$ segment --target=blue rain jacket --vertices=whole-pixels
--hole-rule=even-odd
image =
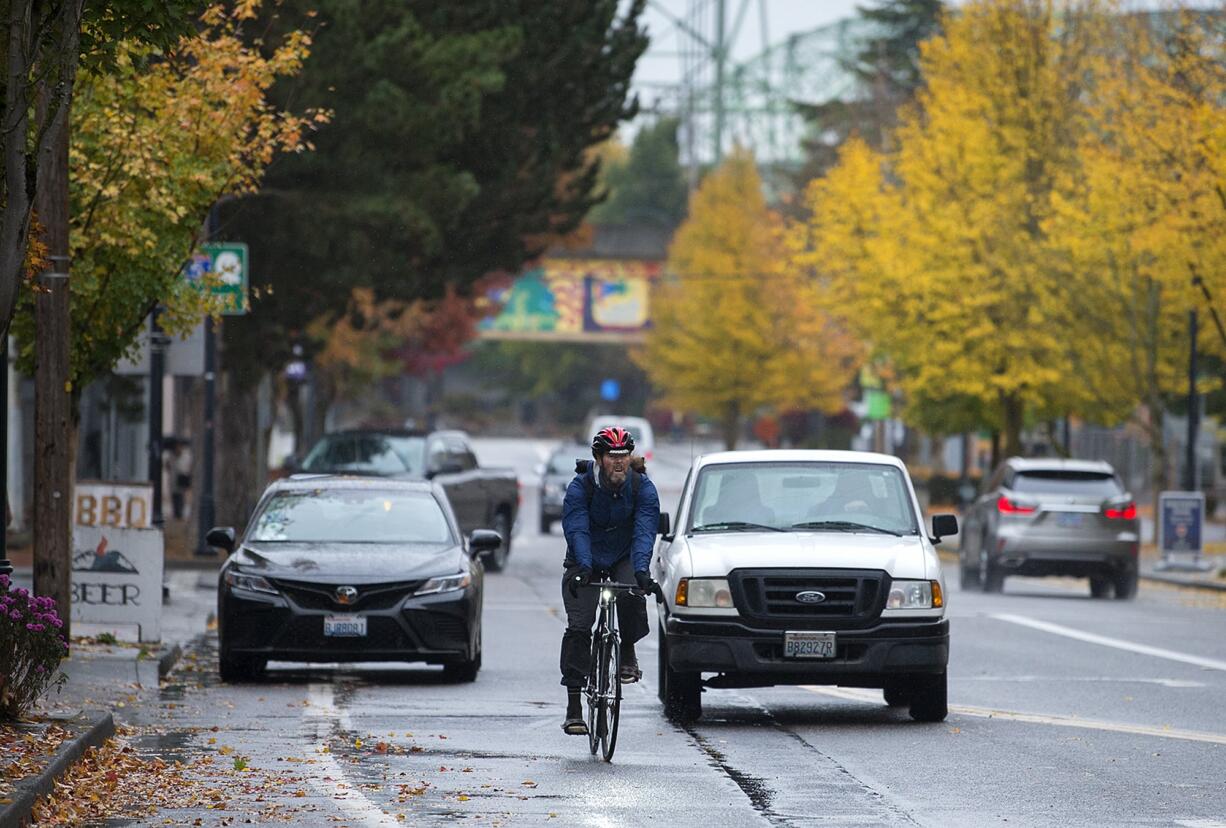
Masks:
[[[607,569],[631,555],[635,572],[648,572],[657,532],[660,508],[658,493],[652,481],[644,474],[630,469],[626,482],[616,491],[601,486],[597,465],[593,462],[586,470],[576,475],[569,485],[563,503],[562,524],[567,544],[566,560],[593,570]],[[588,485],[592,488],[589,508]]]

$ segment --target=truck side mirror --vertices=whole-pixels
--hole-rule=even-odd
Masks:
[[[220,548],[224,549],[228,552],[232,552],[236,544],[236,533],[234,527],[213,527],[206,535],[206,544],[212,547]]]
[[[669,513],[665,512],[659,512],[657,534],[667,537],[671,534],[671,521]]]
[[[937,543],[944,537],[958,534],[958,526],[957,517],[952,514],[937,514],[932,517],[932,532],[933,538]]]

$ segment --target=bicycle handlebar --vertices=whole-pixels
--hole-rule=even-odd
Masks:
[[[644,590],[637,584],[629,584],[607,581],[591,581],[586,584],[579,584],[579,588],[608,588],[620,591],[636,591],[645,594],[654,594],[658,600],[663,600],[663,591],[657,582],[653,590]]]

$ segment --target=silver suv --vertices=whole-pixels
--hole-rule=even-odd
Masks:
[[[999,592],[1007,575],[1088,577],[1093,597],[1129,599],[1136,595],[1140,525],[1135,504],[1108,463],[1097,461],[1010,458],[1000,465],[966,516],[960,552],[961,578],[964,589],[979,588],[986,592]]]

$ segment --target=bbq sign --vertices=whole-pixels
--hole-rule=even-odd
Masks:
[[[100,484],[79,484],[76,491],[72,570],[72,617],[74,622],[121,627],[136,627],[139,642],[159,641],[162,602],[163,536],[161,530],[146,528],[150,502],[147,487],[104,483]]]

